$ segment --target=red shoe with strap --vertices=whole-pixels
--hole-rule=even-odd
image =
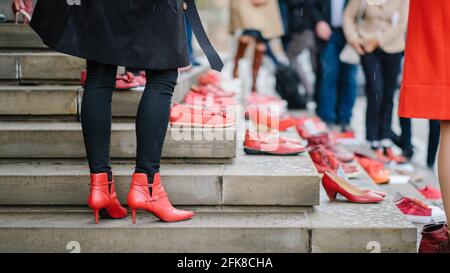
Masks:
[[[142,173],[135,173],[133,176],[130,189],[128,196],[128,206],[132,209],[133,224],[136,224],[136,210],[141,209],[149,212],[164,222],[177,222],[191,219],[194,215],[194,213],[190,211],[179,210],[173,207],[161,183],[160,173],[154,174],[154,180],[152,185],[148,185],[147,175]]]
[[[342,195],[349,201],[353,203],[376,203],[380,202],[384,200],[383,196],[377,193],[370,191],[366,190],[362,190],[352,185],[343,178],[338,176],[334,172],[326,171],[322,180],[322,184],[330,200],[336,200],[338,194]]]
[[[116,192],[115,191],[114,181],[108,181],[108,173],[102,173],[100,174],[91,174],[90,194],[88,200],[88,205],[94,212],[96,224],[100,223],[99,222],[99,213],[102,212],[103,218],[122,219],[126,217],[129,212],[121,205]]]
[[[341,165],[345,173],[349,177],[355,177],[359,175],[360,171],[357,167],[345,164],[338,160],[334,155],[334,154],[321,145],[315,147],[309,151],[310,156],[315,165],[318,172],[320,173],[324,173],[327,171],[331,171],[336,172]]]

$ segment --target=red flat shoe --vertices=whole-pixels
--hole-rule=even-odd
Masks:
[[[145,71],[142,71],[138,74],[140,75],[134,75],[134,79],[137,83],[138,81],[139,87],[145,87],[146,85],[146,80],[147,82],[146,75]]]
[[[194,216],[194,213],[190,211],[179,210],[173,207],[161,183],[160,173],[154,175],[154,180],[152,185],[148,185],[147,174],[135,173],[133,176],[130,189],[128,196],[128,204],[132,211],[133,224],[136,224],[136,210],[141,209],[149,212],[164,222],[175,222],[184,221],[190,219]]]
[[[121,205],[117,195],[115,191],[114,181],[110,182],[108,180],[108,173],[102,173],[100,174],[91,174],[90,194],[88,200],[88,204],[90,208],[94,211],[95,221],[97,225],[99,222],[99,213],[102,213],[103,218],[122,219],[126,217],[128,213],[126,209]]]
[[[116,84],[115,89],[118,90],[128,90],[139,87],[140,85],[138,81],[137,82],[133,74],[129,72],[126,73],[122,75],[117,75],[116,80]]]
[[[442,195],[440,191],[440,190],[437,189],[430,185],[426,186],[426,187],[419,189],[419,191],[426,199],[431,200],[435,200],[437,201],[442,200]]]
[[[206,95],[192,91],[191,91],[186,94],[184,101],[187,104],[198,106],[212,107],[216,105],[220,105],[223,107],[225,107],[229,105],[236,105],[236,101],[235,98],[231,97],[220,97],[209,94],[210,95]]]
[[[378,203],[384,200],[384,197],[381,196],[370,191],[363,191],[347,182],[345,179],[338,176],[332,172],[328,171],[324,175],[322,182],[323,186],[325,189],[330,200],[336,200],[337,194],[344,196],[347,200],[353,203]]]
[[[296,120],[291,117],[287,115],[279,115],[279,111],[275,114],[271,112],[272,107],[248,107],[247,110],[249,118],[255,125],[261,126],[270,130],[285,131],[290,128],[296,126]]]
[[[390,182],[390,171],[386,169],[385,170],[384,164],[372,159],[363,157],[357,157],[357,160],[361,166],[365,169],[368,174],[376,184],[386,184]]]
[[[399,155],[395,155],[395,154],[392,148],[390,147],[386,147],[388,148],[384,148],[384,155],[390,160],[388,161],[393,161],[399,164],[403,164],[407,162],[408,160],[404,157]]]
[[[221,128],[230,127],[235,125],[235,120],[233,112],[229,114],[219,109],[217,111],[213,111],[202,108],[198,108],[194,106],[175,104],[171,109],[170,118],[170,122],[171,126],[186,126],[193,127],[216,128]]]
[[[218,86],[220,83],[221,82],[220,73],[216,72],[217,71],[210,70],[201,75],[198,80],[199,85],[210,85],[210,84]]]
[[[303,145],[297,144],[277,138],[267,137],[260,137],[256,134],[252,134],[247,130],[244,143],[244,152],[249,155],[268,155],[289,156],[293,156],[298,155],[306,151],[306,147]]]
[[[333,153],[332,153],[322,146],[317,146],[309,151],[310,156],[318,172],[323,174],[327,171],[331,171],[336,172],[341,165],[346,175],[351,178],[358,176],[361,172],[357,167],[345,164],[340,161],[335,157]]]
[[[24,24],[28,24],[31,20],[33,11],[33,6],[32,1],[28,0],[14,0],[11,6],[12,10],[15,20],[15,24],[19,24],[19,16],[22,15]]]
[[[233,92],[226,91],[221,88],[220,87],[209,84],[210,85],[197,86],[193,86],[191,87],[191,91],[198,93],[205,96],[210,95],[212,95],[218,97],[234,97],[236,94]]]

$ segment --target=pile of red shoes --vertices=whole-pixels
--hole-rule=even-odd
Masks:
[[[235,110],[233,106],[236,104],[235,96],[234,92],[224,90],[221,86],[221,81],[220,76],[217,72],[209,71],[200,76],[198,81],[198,85],[192,87],[185,97],[183,104],[174,104],[171,110],[170,119],[171,126],[186,126],[195,127],[218,128],[230,127],[235,125]]]
[[[233,126],[235,123],[235,118],[234,111],[229,111],[227,114],[227,109],[217,108],[197,107],[192,105],[184,104],[174,104],[171,109],[170,118],[170,122],[171,126],[185,126],[192,127],[215,128],[223,128]]]
[[[126,72],[125,74],[117,74],[116,79],[116,84],[115,89],[124,91],[125,90],[137,90],[141,88],[144,88],[146,84],[146,76],[145,71],[141,71],[139,75],[134,75],[134,74],[130,72]],[[87,72],[88,71],[84,70],[81,73],[81,77],[80,81],[82,86],[84,86],[86,82],[87,76]]]
[[[289,156],[293,156],[298,155],[306,151],[306,144],[300,140],[296,139],[286,138],[279,135],[279,132],[261,133],[263,132],[251,133],[248,129],[246,132],[244,144],[244,152],[248,155],[268,155]]]
[[[308,141],[309,153],[318,171],[323,174],[327,171],[331,171],[335,172],[340,168],[342,168],[348,178],[357,177],[361,172],[358,167],[346,164],[353,162],[355,158],[354,154],[350,152],[343,146],[335,142],[330,138],[331,134],[326,124],[316,117],[308,118],[310,117],[305,117],[296,119],[296,128],[299,135]]]

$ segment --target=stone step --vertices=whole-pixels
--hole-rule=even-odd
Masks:
[[[46,83],[51,83],[78,84],[80,79],[81,72],[85,67],[85,60],[63,54],[47,51],[38,51],[34,52],[24,51],[1,51],[0,56],[0,80],[13,81],[27,84],[32,83],[37,83],[41,84]]]
[[[319,204],[319,188],[320,180],[308,156],[300,156],[295,158],[275,157],[259,157],[239,156],[230,164],[162,164],[161,171],[165,187],[174,203],[180,205],[243,205],[274,206],[311,206]],[[0,165],[0,205],[85,205],[88,193],[89,173],[86,162],[82,160],[67,160],[56,162],[45,162],[33,160],[1,160]],[[114,163],[113,168],[117,190],[121,200],[125,203],[134,166],[132,162],[127,163]]]
[[[206,252],[308,252],[309,237],[307,227],[308,222],[305,213],[254,213],[250,212],[236,213],[198,212],[195,218],[186,222],[167,224],[159,221],[147,213],[138,213],[138,223],[132,226],[130,218],[122,220],[103,220],[98,226],[94,224],[92,213],[71,211],[30,212],[21,212],[7,211],[0,214],[0,252],[69,252],[66,248],[70,242],[76,242],[80,247],[81,252],[144,252],[148,253],[169,252],[175,253]]]
[[[78,95],[80,87],[78,86],[40,86],[18,85],[0,85],[0,116],[76,116],[78,115]]]
[[[0,116],[14,117],[19,118],[21,115],[25,119],[41,117],[58,116],[76,116],[80,113],[83,91],[83,89],[77,85],[0,85]],[[134,118],[143,92],[134,90],[136,91],[114,91],[112,103],[113,117],[126,118]],[[205,66],[193,68],[191,71],[180,73],[179,80],[174,92],[173,101],[178,103],[182,102],[190,87],[197,82],[198,77],[206,70]]]
[[[46,47],[40,38],[29,25],[8,23],[0,24],[0,37],[3,37],[0,41],[0,49],[16,49],[20,48],[37,49],[42,49]]]
[[[80,123],[72,122],[0,122],[0,158],[85,158],[85,153],[84,143]],[[236,132],[234,127],[215,129],[191,128],[184,128],[170,127],[168,131],[162,157],[169,158],[231,158],[235,156],[236,148]],[[114,123],[112,127],[111,146],[111,158],[134,158],[136,148],[135,141],[135,123]]]
[[[300,208],[239,208],[217,207],[180,207],[195,211],[196,215],[193,219],[179,223],[163,223],[144,211],[137,214],[137,225],[132,225],[130,217],[122,220],[101,220],[99,225],[95,225],[92,213],[85,208],[47,207],[0,207],[0,252],[70,252],[72,244],[78,246],[80,252],[148,252],[152,253],[165,252],[180,253],[213,252],[304,253],[323,253],[336,252],[367,253],[376,250],[383,253],[416,252],[417,237],[416,228],[405,222],[400,213],[388,205],[369,205],[339,204],[332,208],[311,211]],[[380,214],[373,219],[375,212]]]

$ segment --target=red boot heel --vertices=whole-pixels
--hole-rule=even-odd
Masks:
[[[189,211],[179,210],[173,207],[168,197],[166,192],[161,184],[160,174],[155,174],[153,184],[149,186],[146,174],[140,173],[135,173],[133,176],[129,194],[128,195],[128,206],[132,209],[133,219],[133,224],[136,224],[136,210],[141,209],[149,212],[164,222],[177,222],[191,219],[194,215],[194,213]],[[150,188],[152,188],[152,191],[150,195]]]
[[[88,199],[88,203],[89,207],[93,210],[96,224],[100,223],[99,222],[99,216],[106,219],[122,219],[126,217],[128,212],[121,204],[115,191],[114,181],[108,181],[108,173],[102,173],[100,174],[91,174],[91,185],[90,194]]]

